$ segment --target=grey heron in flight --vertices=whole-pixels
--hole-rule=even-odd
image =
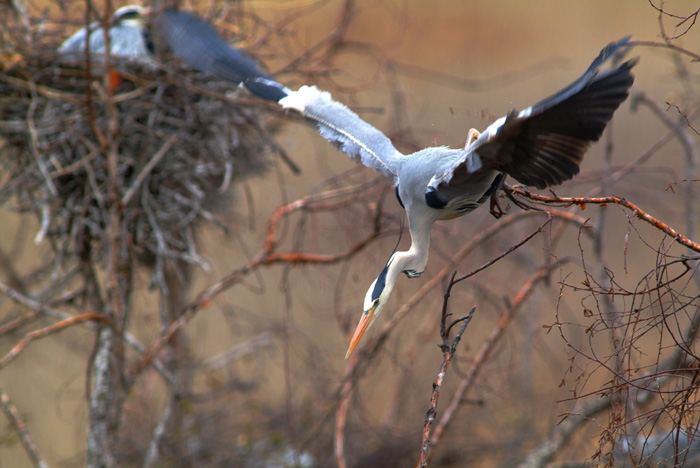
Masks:
[[[408,251],[394,251],[366,293],[362,315],[349,345],[346,358],[350,355],[367,329],[371,326],[387,301],[398,277],[402,272],[411,279],[420,276],[427,265],[431,228],[436,221],[461,217],[486,202],[500,187],[505,175],[509,175],[521,183],[541,189],[564,182],[577,174],[583,157],[592,142],[597,141],[617,108],[627,97],[634,79],[631,71],[637,60],[633,59],[601,72],[601,67],[629,42],[629,36],[605,47],[580,78],[559,92],[519,112],[513,111],[488,126],[482,133],[472,129],[466,148],[430,147],[406,156],[398,151],[387,136],[363,120],[346,106],[332,99],[331,95],[312,86],[302,86],[296,91],[288,89],[258,69],[254,62],[226,43],[208,22],[188,12],[166,10],[155,19],[159,31],[175,55],[192,67],[220,78],[242,84],[254,94],[279,103],[283,109],[293,109],[315,123],[321,135],[353,159],[386,175],[394,184],[399,201],[406,212],[412,242]]]
[[[148,63],[152,62],[153,46],[150,40],[149,33],[144,24],[143,20],[150,10],[137,5],[127,5],[116,10],[113,15],[109,29],[110,53],[114,57]],[[61,60],[79,61],[84,60],[88,34],[86,28],[81,28],[62,43],[58,50]],[[99,22],[93,22],[89,27],[90,31],[89,50],[96,60],[102,61],[106,48],[104,31]]]

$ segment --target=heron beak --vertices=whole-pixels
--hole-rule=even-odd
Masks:
[[[364,311],[356,328],[352,338],[351,339],[348,350],[346,354],[345,359],[349,357],[361,339],[366,330],[368,329],[372,322],[375,315],[375,308],[371,308],[370,310]]]

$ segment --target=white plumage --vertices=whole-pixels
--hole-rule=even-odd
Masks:
[[[147,32],[142,18],[148,14],[148,10],[137,5],[128,5],[115,11],[109,29],[110,52],[113,57],[121,59],[133,60],[148,63],[153,61]],[[81,28],[62,43],[58,50],[62,61],[84,61],[88,32],[85,28]],[[103,61],[106,49],[105,32],[98,22],[94,22],[90,25],[89,48],[92,55],[91,59],[99,62]]]

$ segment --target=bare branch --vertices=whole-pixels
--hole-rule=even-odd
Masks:
[[[518,311],[523,304],[535,290],[536,285],[548,278],[552,267],[543,267],[528,278],[513,299],[510,305],[504,312],[500,320],[478,352],[465,376],[461,381],[442,417],[439,421],[431,438],[431,445],[438,444],[459,408],[463,404],[466,394],[474,383],[476,377],[483,367],[499,342]]]
[[[470,310],[466,316],[459,319],[454,322],[461,322],[461,326],[450,344],[449,339],[449,328],[446,329],[444,325],[447,314],[445,306],[441,315],[441,337],[444,343],[440,346],[443,353],[443,360],[434,383],[429,408],[426,415],[423,431],[422,443],[420,453],[419,461],[417,466],[424,468],[428,466],[428,458],[430,454],[431,437],[430,435],[431,429],[437,414],[437,408],[443,381],[448,367],[451,362],[460,340],[472,318],[476,309],[475,305]],[[444,304],[448,302],[449,294],[446,292]],[[448,288],[455,284],[454,277]]]
[[[93,312],[89,312],[73,316],[60,321],[50,326],[37,330],[31,332],[27,334],[4,356],[0,360],[0,370],[17,357],[25,348],[29,343],[37,339],[45,337],[56,333],[81,322],[90,321],[97,321],[110,322],[106,315]]]
[[[565,206],[578,205],[585,209],[585,204],[596,204],[604,206],[608,204],[616,204],[624,207],[632,211],[635,217],[644,221],[655,227],[669,236],[682,245],[689,248],[695,252],[700,253],[700,244],[689,239],[662,221],[650,215],[632,203],[622,198],[616,196],[604,197],[562,197],[552,196],[550,197],[537,194],[524,189],[514,188],[511,193],[536,201],[548,204],[555,204]]]
[[[48,468],[48,465],[40,454],[26,425],[20,413],[17,409],[11,402],[8,395],[4,391],[0,390],[0,403],[5,414],[15,430],[24,449],[34,466],[38,468]]]

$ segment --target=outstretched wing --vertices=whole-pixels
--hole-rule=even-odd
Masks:
[[[247,57],[240,51],[229,46],[219,35],[212,25],[204,19],[190,13],[177,11],[173,9],[166,9],[155,19],[156,31],[167,44],[175,56],[193,68],[210,74],[218,78],[238,83],[242,83],[254,93],[265,99],[277,101],[288,94],[283,86],[275,82],[266,74],[260,70],[253,60]]]
[[[285,109],[294,109],[306,117],[316,122],[321,135],[353,159],[379,171],[392,179],[396,178],[403,155],[396,150],[388,137],[362,119],[346,106],[332,99],[329,93],[321,91],[315,87],[303,86],[297,91],[292,91],[277,82],[258,68],[255,62],[227,44],[219,35],[210,23],[190,13],[167,9],[155,20],[158,32],[172,50],[174,54],[189,66],[222,79],[245,85],[251,92],[265,99],[277,102]]]
[[[316,122],[321,135],[354,160],[378,171],[395,181],[404,155],[397,151],[389,138],[380,131],[362,119],[345,105],[332,99],[330,93],[318,89],[314,86],[303,86],[297,91],[290,91],[288,95],[278,102],[283,108],[296,110]]]
[[[638,60],[630,60],[612,69],[600,73],[599,68],[629,41],[629,37],[605,47],[581,77],[563,90],[520,112],[513,112],[491,124],[481,135],[445,173],[435,177],[429,185],[431,192],[454,193],[456,189],[487,171],[505,172],[523,184],[534,186],[540,189],[566,181],[579,172],[579,165],[591,143],[597,141],[617,108],[627,98],[634,79],[631,70]]]

